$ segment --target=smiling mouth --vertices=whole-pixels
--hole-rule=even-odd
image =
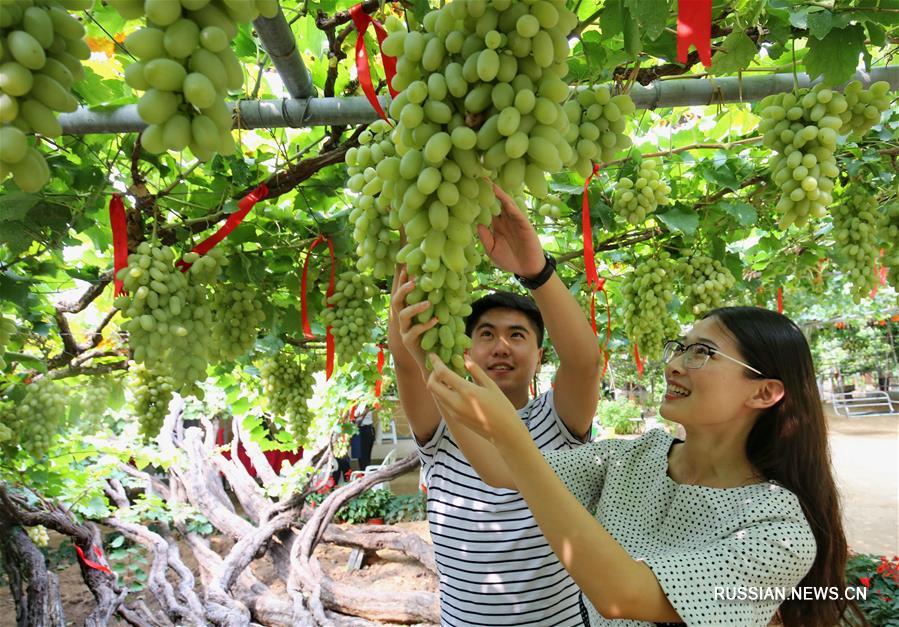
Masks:
[[[501,365],[497,366],[489,367],[488,371],[493,372],[511,372],[514,368],[510,366],[506,365]]]
[[[690,391],[675,384],[669,382],[666,392],[666,398],[684,398],[690,395],[692,393]]]

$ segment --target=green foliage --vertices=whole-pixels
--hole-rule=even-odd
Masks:
[[[336,512],[335,517],[338,521],[359,524],[375,518],[384,519],[393,495],[387,489],[369,489],[350,501]]]
[[[427,516],[427,500],[424,493],[419,492],[413,495],[399,495],[393,496],[387,505],[384,517],[386,523],[391,524],[398,522],[407,522],[425,520]]]
[[[886,627],[899,627],[899,557],[878,556],[866,554],[852,554],[849,559],[846,568],[846,578],[847,586],[858,586],[867,588],[865,600],[858,600],[858,605],[865,615],[870,624]]]
[[[640,407],[634,402],[627,400],[601,400],[597,409],[597,413],[603,426],[612,428],[615,434],[625,435],[638,433],[643,424]]]

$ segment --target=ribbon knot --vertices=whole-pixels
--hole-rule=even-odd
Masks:
[[[385,54],[382,48],[383,41],[387,36],[386,30],[380,23],[365,12],[361,3],[350,8],[349,13],[358,32],[356,44],[356,61],[357,75],[364,94],[372,106],[383,120],[390,122],[379,102],[372,83],[368,54],[365,44],[365,34],[369,25],[373,25],[375,29],[389,91],[392,97],[396,97],[398,92],[392,86],[393,79],[396,73],[396,58]]]

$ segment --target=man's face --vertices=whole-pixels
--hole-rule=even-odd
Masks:
[[[468,350],[468,354],[508,396],[527,394],[528,388],[542,358],[543,350],[537,346],[537,332],[531,320],[523,313],[517,310],[504,308],[495,308],[487,311],[481,315],[472,332],[472,346]]]

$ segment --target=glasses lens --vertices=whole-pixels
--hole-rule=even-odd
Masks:
[[[700,345],[692,345],[686,352],[684,359],[684,364],[686,368],[697,369],[704,366],[709,356],[708,350],[704,347]]]
[[[663,360],[665,364],[671,361],[678,352],[679,346],[677,342],[673,341],[668,341],[665,345],[663,351]]]

